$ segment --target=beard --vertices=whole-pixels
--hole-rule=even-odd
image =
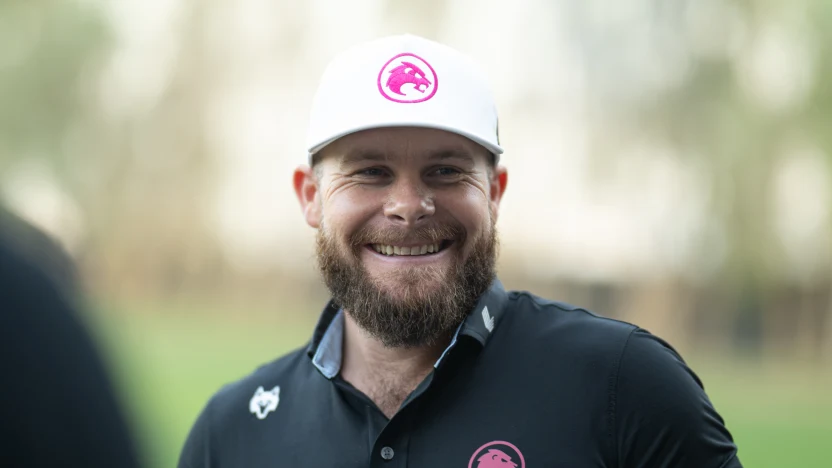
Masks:
[[[318,267],[335,303],[344,309],[364,331],[388,347],[408,348],[435,345],[444,339],[448,339],[465,318],[494,280],[498,241],[494,223],[492,218],[490,229],[474,240],[472,252],[465,260],[459,247],[464,244],[464,229],[456,224],[423,228],[413,231],[391,228],[380,229],[364,228],[351,237],[347,249],[340,246],[335,237],[322,226],[317,235],[317,253]],[[424,239],[427,244],[439,239],[453,239],[454,245],[445,248],[455,248],[450,267],[429,265],[409,267],[385,275],[384,281],[374,278],[361,262],[360,251],[368,244],[396,244],[406,239]]]

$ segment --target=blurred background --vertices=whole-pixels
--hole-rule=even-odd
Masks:
[[[830,467],[826,448],[832,436],[832,2],[825,0],[625,0],[512,0],[332,1],[241,0],[3,0],[0,13],[0,220],[18,248],[44,263],[62,284],[82,290],[89,322],[122,392],[150,466],[173,467],[188,429],[209,397],[221,386],[307,341],[327,295],[314,270],[313,231],[304,224],[291,185],[291,171],[305,160],[304,133],[313,91],[328,60],[347,46],[384,35],[409,32],[446,43],[474,57],[487,71],[500,110],[500,134],[511,179],[498,224],[502,243],[499,273],[506,286],[585,306],[602,315],[633,322],[669,340],[695,368],[739,445],[741,458],[748,467]]]

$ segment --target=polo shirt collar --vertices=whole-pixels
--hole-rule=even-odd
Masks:
[[[499,279],[495,279],[490,287],[480,298],[476,305],[463,322],[459,331],[460,335],[470,336],[478,341],[482,346],[486,345],[491,335],[505,313],[505,309],[507,302],[507,294],[502,284]]]
[[[312,358],[312,362],[325,377],[331,379],[337,375],[340,371],[342,359],[343,340],[345,316],[343,310],[338,310],[330,323],[321,339],[320,343]]]
[[[342,360],[344,325],[345,318],[344,313],[338,305],[331,300],[324,309],[314,331],[312,339],[307,349],[307,354],[312,360],[313,365],[328,379],[334,378],[340,371]],[[504,313],[508,295],[499,279],[495,279],[489,289],[481,296],[476,305],[458,328],[450,344],[445,350],[435,364],[437,368],[449,351],[455,347],[460,336],[467,336],[472,338],[484,348],[491,335],[498,325]]]

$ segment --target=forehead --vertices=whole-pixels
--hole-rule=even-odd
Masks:
[[[323,149],[316,158],[319,163],[325,160],[341,164],[346,164],[372,160],[383,160],[389,162],[404,162],[412,160],[425,161],[440,159],[464,159],[474,163],[487,163],[492,156],[485,148],[463,136],[450,132],[434,129],[410,127],[393,127],[367,130],[348,135],[337,140]]]

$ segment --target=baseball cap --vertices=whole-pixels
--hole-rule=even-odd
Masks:
[[[503,151],[499,144],[497,111],[484,72],[468,57],[448,46],[413,35],[407,34],[381,38],[350,48],[333,59],[323,74],[313,101],[307,136],[307,148],[310,161],[313,155],[335,140],[355,132],[376,128],[412,126],[437,129],[459,134],[483,146],[498,158]]]

